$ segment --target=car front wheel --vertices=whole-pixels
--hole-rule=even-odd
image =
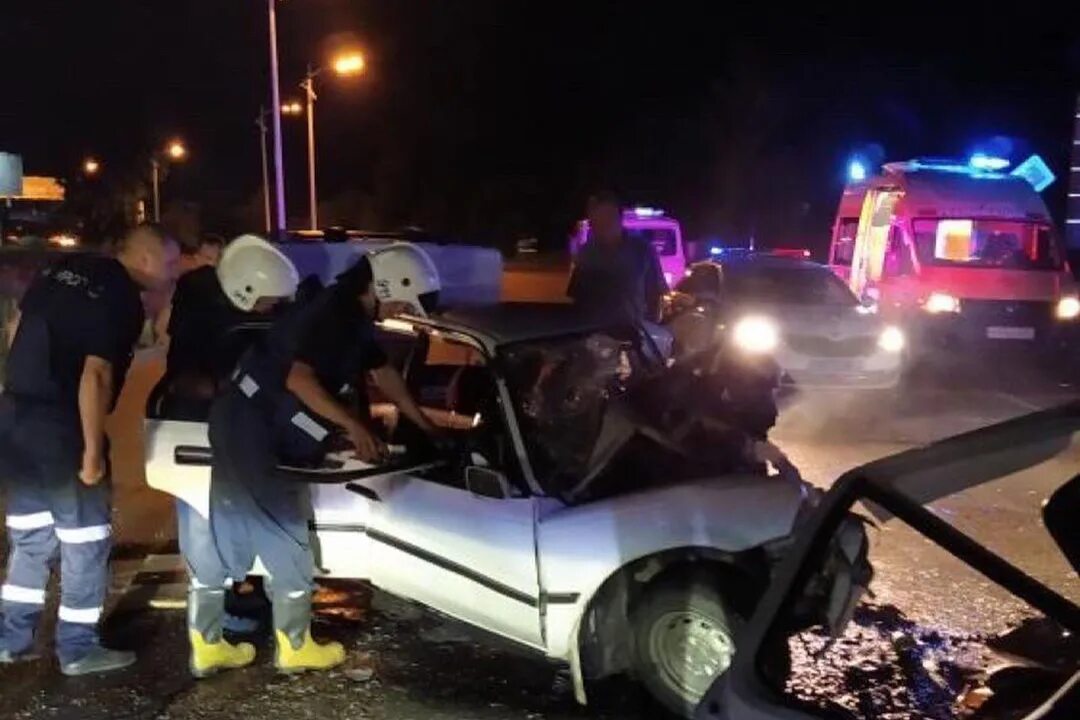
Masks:
[[[677,716],[691,718],[698,704],[715,679],[730,667],[734,657],[736,631],[746,621],[732,609],[712,583],[699,579],[691,579],[680,582],[666,583],[650,590],[634,613],[635,653],[635,674],[658,701]]]

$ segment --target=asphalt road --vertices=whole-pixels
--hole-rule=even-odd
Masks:
[[[186,673],[186,638],[182,610],[118,610],[105,631],[112,643],[138,651],[141,661],[135,669],[103,678],[63,679],[48,660],[0,670],[0,718],[102,718],[358,718],[476,720],[657,717],[656,710],[633,685],[615,680],[599,690],[595,707],[578,708],[565,672],[544,660],[406,603],[375,593],[361,584],[344,583],[323,593],[316,633],[342,640],[357,658],[351,670],[288,679],[274,675],[269,638],[260,638],[257,666],[197,683]],[[982,639],[1013,627],[1032,613],[895,522],[871,534],[878,573],[872,603],[858,615],[851,633],[828,654],[807,639],[795,658],[802,689],[838,697],[846,693],[850,704],[867,708],[867,718],[946,717],[951,696],[928,710],[905,685],[911,677],[885,681],[871,674],[852,686],[851,666],[890,662],[898,642],[935,643],[938,655],[920,654],[924,665],[963,654],[981,661]],[[988,378],[969,374],[924,385],[897,399],[874,395],[802,395],[789,400],[775,435],[810,480],[826,488],[842,471],[869,460],[1071,399],[1073,389],[1032,373],[1005,369]],[[1037,514],[1044,496],[1073,473],[1080,457],[1069,455],[1050,464],[935,503],[935,511],[1071,599],[1080,600],[1080,583],[1042,533]],[[138,555],[171,539],[170,502],[140,486],[131,467],[117,489],[117,526],[128,554]],[[372,662],[361,662],[360,652],[373,652]],[[952,684],[941,691],[955,694],[961,685]],[[375,677],[364,679],[371,664]],[[125,410],[135,414],[137,401]]]

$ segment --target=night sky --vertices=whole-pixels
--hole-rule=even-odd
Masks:
[[[469,240],[502,243],[527,234],[558,244],[590,188],[612,185],[630,201],[662,206],[683,218],[691,235],[738,242],[753,234],[762,242],[821,244],[834,211],[849,153],[877,145],[889,160],[921,155],[965,156],[992,135],[1010,138],[1016,160],[1039,151],[1062,179],[1066,176],[1073,110],[1080,84],[1080,17],[1005,17],[985,4],[952,18],[894,3],[876,14],[865,2],[835,16],[787,13],[774,4],[758,3],[737,11],[719,3],[522,2],[517,0],[284,0],[279,13],[283,95],[292,98],[306,62],[324,63],[337,46],[360,45],[369,67],[362,78],[324,78],[318,108],[320,195],[329,221],[386,229],[412,224]],[[198,203],[204,229],[234,232],[260,223],[257,109],[269,97],[265,2],[258,0],[4,1],[0,16],[0,150],[22,153],[27,173],[76,176],[82,158],[91,153],[105,164],[107,178],[144,176],[150,152],[174,135],[185,138],[192,158],[168,177],[165,200]],[[284,118],[289,215],[301,224],[307,212],[304,120]],[[1066,187],[1060,180],[1047,194],[1058,219]]]

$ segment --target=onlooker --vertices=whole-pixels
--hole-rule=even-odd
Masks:
[[[577,258],[566,295],[589,312],[619,317],[635,324],[643,320],[653,322],[659,319],[662,298],[667,288],[656,250],[648,241],[627,236],[622,227],[622,209],[618,197],[609,191],[592,194],[587,204],[588,239]]]

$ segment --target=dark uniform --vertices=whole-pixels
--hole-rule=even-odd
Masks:
[[[222,379],[227,379],[243,351],[242,338],[231,338],[234,329],[253,318],[252,314],[239,310],[229,301],[221,287],[215,268],[207,266],[187,272],[179,279],[174,293],[168,331],[170,341],[167,355],[166,378],[173,386],[171,394],[183,398],[173,401],[183,404],[168,415],[174,419],[186,419],[177,415],[194,414],[193,420],[205,420],[217,383]]]
[[[215,268],[207,266],[187,272],[179,279],[173,297],[168,332],[170,338],[165,375],[162,381],[165,392],[160,410],[162,416],[175,420],[206,422],[218,388],[229,379],[236,364],[251,340],[251,335],[237,331],[244,324],[261,318],[257,315],[241,311],[233,305],[223,291]],[[222,562],[212,536],[209,520],[181,499],[176,500],[176,510],[179,547],[192,577],[223,575]],[[225,617],[225,627],[235,632],[250,632],[258,626],[250,620],[230,615]],[[210,592],[224,597],[224,588],[204,589],[192,588],[196,592]]]
[[[51,562],[59,551],[61,566],[61,597],[56,651],[63,665],[80,659],[98,644],[97,626],[106,594],[110,541],[110,489],[107,479],[90,488],[78,479],[84,447],[78,401],[79,386],[86,357],[95,356],[111,363],[114,376],[114,398],[119,393],[145,319],[139,289],[119,261],[95,255],[64,259],[44,270],[29,288],[21,304],[21,318],[7,362],[5,392],[0,401],[0,457],[7,486],[7,523],[11,547],[6,583],[2,589],[3,609],[2,649],[16,655],[28,651],[43,607]]]
[[[364,317],[357,301],[357,290],[341,281],[279,319],[264,342],[248,351],[239,363],[232,387],[215,401],[210,415],[210,440],[214,455],[210,500],[212,533],[225,567],[219,570],[195,568],[198,585],[212,592],[230,579],[244,579],[257,555],[270,574],[275,628],[285,633],[295,645],[302,644],[309,622],[313,569],[304,488],[280,477],[275,468],[280,464],[297,465],[321,462],[333,425],[312,413],[286,389],[286,378],[294,361],[311,365],[321,385],[334,396],[363,376],[364,371],[382,367],[388,360],[375,343],[373,321]],[[217,602],[195,603],[206,610],[202,617],[191,617],[193,628],[212,637],[220,626],[220,606]]]
[[[635,324],[643,320],[656,322],[661,299],[667,287],[655,248],[647,240],[623,234],[622,241],[612,247],[604,246],[593,239],[586,243],[579,254],[569,284],[567,295],[589,312],[600,316],[617,318]]]

